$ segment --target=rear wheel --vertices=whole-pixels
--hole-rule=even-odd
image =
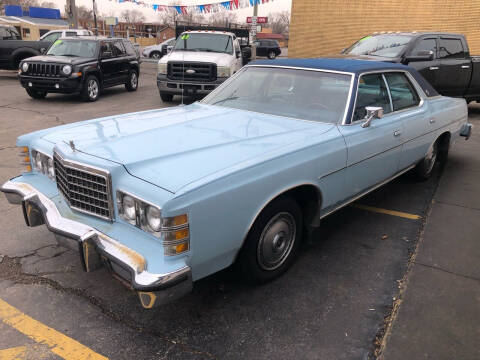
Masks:
[[[162,55],[159,51],[154,51],[150,53],[150,57],[154,59],[159,59],[163,56]]]
[[[424,159],[418,163],[415,169],[415,173],[420,180],[427,180],[431,175],[437,161],[438,155],[438,141],[437,141],[431,145]]]
[[[268,57],[270,59],[274,59],[276,58],[276,54],[275,51],[271,50],[270,52],[269,50]]]
[[[298,251],[302,236],[303,223],[301,210],[297,203],[291,198],[287,197],[283,197],[275,200],[265,208],[256,220],[252,228],[240,253],[237,265],[240,271],[247,281],[255,283],[261,283],[270,281],[276,278],[285,272],[292,264]]]
[[[138,75],[136,71],[134,70],[132,70],[130,74],[127,82],[125,85],[127,91],[136,91],[138,87]]]
[[[43,91],[39,91],[31,89],[26,89],[27,94],[31,97],[35,99],[42,99],[46,97],[47,93],[48,92]]]
[[[164,92],[160,92],[160,96],[162,101],[165,102],[171,102],[173,99],[173,94],[166,93]]]
[[[100,85],[98,79],[95,77],[97,76],[89,75],[85,81],[84,86],[82,92],[82,98],[86,101],[94,102],[98,99],[100,91]]]

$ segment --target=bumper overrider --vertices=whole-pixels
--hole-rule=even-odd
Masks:
[[[467,140],[470,138],[472,130],[473,125],[469,123],[464,123],[460,131],[460,135],[461,137],[465,137],[465,140]]]
[[[5,195],[9,203],[13,204],[22,205],[25,221],[28,226],[32,227],[45,224],[50,231],[54,233],[57,240],[61,245],[70,247],[74,246],[79,252],[84,270],[90,272],[95,270],[102,266],[106,266],[122,283],[131,289],[136,291],[143,307],[149,309],[167,303],[180,297],[191,291],[192,287],[192,279],[190,267],[186,266],[172,272],[161,274],[154,274],[146,271],[146,260],[142,255],[103,233],[85,224],[62,217],[53,201],[29,184],[20,182],[7,181],[0,189]]]

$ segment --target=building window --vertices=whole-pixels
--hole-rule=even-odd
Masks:
[[[22,31],[22,37],[25,38],[30,37],[30,29],[28,28],[23,28]]]

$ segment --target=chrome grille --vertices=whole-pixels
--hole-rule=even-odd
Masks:
[[[62,159],[57,153],[54,153],[54,165],[57,187],[62,194],[69,205],[73,209],[105,219],[112,220],[113,216],[113,207],[111,190],[110,185],[110,178],[108,172],[82,165]]]
[[[208,81],[215,81],[217,77],[217,69],[216,64],[212,63],[190,62],[177,62],[169,61],[167,64],[167,78],[174,80],[199,81],[203,82]],[[188,71],[189,70],[194,70],[194,72]]]
[[[29,63],[29,67],[27,73],[29,75],[47,77],[56,77],[60,76],[60,69],[61,65],[57,64],[43,63]]]

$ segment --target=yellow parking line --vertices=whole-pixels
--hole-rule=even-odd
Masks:
[[[0,360],[16,360],[25,359],[26,355],[27,347],[25,346],[22,346],[18,347],[1,350],[0,351]]]
[[[64,359],[73,360],[107,360],[108,358],[96,353],[87,347],[78,342],[51,328],[28,316],[6,302],[0,299],[0,320],[10,326],[32,339],[38,343],[44,344],[50,347],[50,351]]]
[[[359,204],[353,204],[350,206],[357,208],[369,211],[385,214],[404,218],[415,220],[421,219],[421,216],[398,211],[391,210],[373,207],[371,206]]]

